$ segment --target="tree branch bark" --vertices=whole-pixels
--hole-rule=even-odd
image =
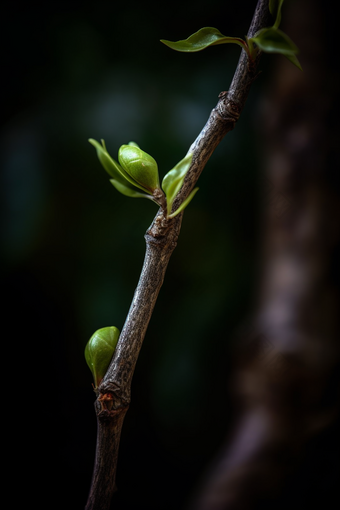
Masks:
[[[120,435],[124,418],[131,399],[131,383],[137,360],[156,301],[165,276],[167,266],[179,236],[183,213],[170,220],[164,217],[162,209],[160,209],[145,236],[146,244],[146,253],[140,278],[112,360],[107,372],[99,387],[95,407],[97,418],[97,443],[94,473],[86,510],[109,510],[112,495],[115,490],[115,481]],[[227,133],[234,128],[247,99],[250,87],[256,76],[256,71],[260,54],[250,63],[246,52],[242,50],[237,68],[229,91],[221,93],[217,104],[203,129],[189,150],[193,155],[192,163],[180,192],[177,196],[172,209],[176,209],[187,197],[194,187],[210,156]],[[251,25],[247,37],[253,36],[255,32],[268,25],[269,19],[268,0],[258,0]]]

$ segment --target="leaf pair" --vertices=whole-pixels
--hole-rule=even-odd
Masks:
[[[107,151],[104,140],[101,140],[102,144],[93,139],[88,140],[96,149],[98,157],[103,167],[111,177],[110,181],[119,192],[127,196],[135,198],[147,198],[152,200],[160,206],[164,205],[159,197],[164,195],[160,187],[157,163],[152,156],[141,150],[137,144],[133,142],[121,146],[118,153],[118,162],[111,158]],[[171,170],[167,173],[162,182],[162,186],[166,196],[166,211],[167,217],[173,218],[186,208],[199,188],[194,189],[189,196],[179,207],[176,211],[171,212],[174,201],[183,184],[185,176],[190,167],[192,156],[190,153]]]
[[[237,37],[232,37],[224,36],[218,29],[211,27],[205,27],[190,36],[186,39],[175,42],[161,39],[161,42],[174,50],[182,52],[196,52],[201,51],[210,46],[222,44],[233,43],[242,47],[247,53],[250,59],[253,59],[257,52],[257,48],[266,53],[279,53],[284,55],[295,65],[301,70],[301,66],[296,56],[298,49],[289,37],[285,33],[278,29],[281,19],[281,13],[282,5],[284,0],[270,0],[269,7],[271,13],[275,19],[275,23],[272,27],[261,29],[254,37],[244,40]]]

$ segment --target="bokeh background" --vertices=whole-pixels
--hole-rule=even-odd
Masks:
[[[218,46],[193,55],[175,53],[160,43],[160,39],[180,40],[204,26],[215,26],[225,35],[246,35],[256,1],[174,1],[170,3],[99,1],[95,2],[53,1],[48,3],[7,5],[2,30],[6,43],[2,56],[3,79],[1,137],[1,172],[3,199],[2,287],[6,300],[4,319],[5,331],[11,339],[11,357],[20,365],[19,391],[25,408],[25,423],[20,436],[25,453],[20,464],[30,487],[24,492],[37,508],[83,508],[88,494],[95,452],[96,426],[92,380],[83,355],[85,344],[95,330],[108,325],[123,326],[143,261],[145,245],[143,236],[157,211],[152,202],[126,198],[113,189],[87,138],[104,139],[113,158],[121,145],[133,139],[158,161],[161,179],[184,155],[204,125],[221,91],[228,89],[240,53],[237,46]],[[117,482],[116,509],[181,509],[223,439],[232,419],[227,390],[230,367],[230,340],[251,309],[258,246],[260,185],[262,177],[259,106],[268,86],[273,59],[284,57],[263,57],[260,72],[236,129],[220,144],[199,180],[199,191],[185,213],[181,235],[156,306],[134,376],[132,402],[123,429]]]

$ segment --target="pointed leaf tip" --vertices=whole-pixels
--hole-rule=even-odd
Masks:
[[[299,70],[303,71],[302,67],[296,55],[285,55],[288,60],[296,66]]]

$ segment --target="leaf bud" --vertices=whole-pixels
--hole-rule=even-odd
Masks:
[[[129,175],[142,186],[152,193],[155,189],[160,188],[158,170],[158,166],[154,158],[135,145],[129,145],[122,145],[119,150],[118,155],[118,159],[120,164]]]
[[[95,388],[97,388],[104,376],[110,363],[117,344],[120,332],[116,327],[105,327],[100,329],[99,329],[92,335],[85,348],[85,359],[93,375]]]

